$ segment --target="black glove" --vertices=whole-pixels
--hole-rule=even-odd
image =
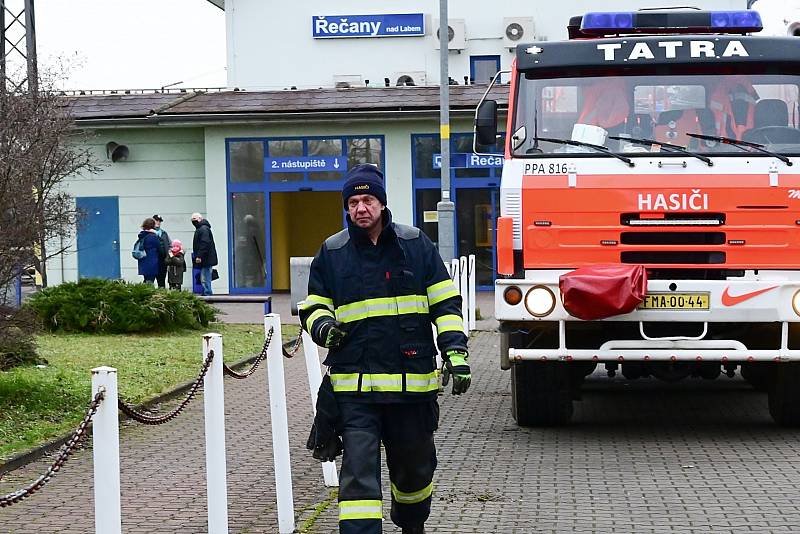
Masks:
[[[313,325],[311,334],[314,341],[319,345],[326,348],[334,348],[339,346],[347,334],[343,327],[343,323],[339,322],[332,318],[321,320],[317,320]]]
[[[311,451],[314,458],[323,462],[332,461],[343,452],[343,444],[336,430],[336,422],[339,416],[338,404],[335,398],[329,375],[325,375],[320,386],[316,406],[316,413],[309,437],[306,444],[307,449]]]
[[[452,374],[453,380],[452,394],[457,395],[466,392],[471,383],[471,371],[467,362],[468,352],[461,350],[446,351],[445,357],[442,381],[442,386],[447,386]]]

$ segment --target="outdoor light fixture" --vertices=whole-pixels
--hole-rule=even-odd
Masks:
[[[129,153],[129,148],[125,145],[119,144],[113,141],[106,144],[107,156],[113,162],[124,161],[128,159]]]

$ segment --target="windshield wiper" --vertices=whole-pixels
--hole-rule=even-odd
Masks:
[[[713,161],[707,157],[690,151],[682,146],[644,138],[637,138],[618,136],[608,136],[609,139],[628,141],[636,144],[647,145],[658,145],[669,149],[677,153],[681,153],[699,159],[704,162],[709,166],[713,166]]]
[[[784,155],[773,152],[768,150],[761,144],[743,141],[737,139],[726,137],[692,133],[687,133],[688,136],[699,139],[713,141],[734,146],[748,152],[751,152],[744,147],[751,148],[762,153],[778,158],[789,166],[794,164]]]
[[[576,146],[590,148],[604,154],[615,158],[627,163],[629,167],[634,167],[635,165],[633,161],[629,158],[622,156],[611,151],[606,147],[589,143],[564,139],[540,137],[534,137],[533,141],[539,141]]]

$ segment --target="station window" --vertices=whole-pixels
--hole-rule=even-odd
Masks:
[[[370,163],[384,168],[385,139],[380,135],[328,135],[311,137],[251,138],[226,138],[229,248],[230,273],[229,288],[232,293],[260,293],[289,288],[289,257],[312,255],[326,236],[340,229],[343,223],[340,192],[347,170],[360,163]]]
[[[264,193],[260,192],[240,193],[231,193],[231,233],[233,240],[232,249],[234,288],[262,288],[265,284],[266,271],[265,260],[265,216]]]
[[[484,84],[488,84],[500,69],[501,63],[500,56],[492,55],[488,56],[470,56],[470,77],[471,83]]]
[[[264,178],[264,169],[263,165],[264,153],[264,146],[262,141],[236,141],[229,144],[230,171],[230,178],[231,182],[261,182]]]

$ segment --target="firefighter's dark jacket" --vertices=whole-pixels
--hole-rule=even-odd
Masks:
[[[383,218],[383,231],[374,245],[364,230],[354,225],[348,215],[348,228],[328,238],[322,246],[311,265],[307,299],[298,306],[303,329],[312,333],[314,323],[334,318],[344,324],[347,335],[341,345],[330,350],[324,363],[329,366],[335,393],[354,401],[377,402],[400,402],[429,400],[437,395],[438,385],[434,344],[431,324],[436,325],[438,347],[443,355],[454,349],[466,350],[467,341],[461,314],[461,299],[436,248],[427,236],[416,228],[391,222],[391,213],[385,208]]]

